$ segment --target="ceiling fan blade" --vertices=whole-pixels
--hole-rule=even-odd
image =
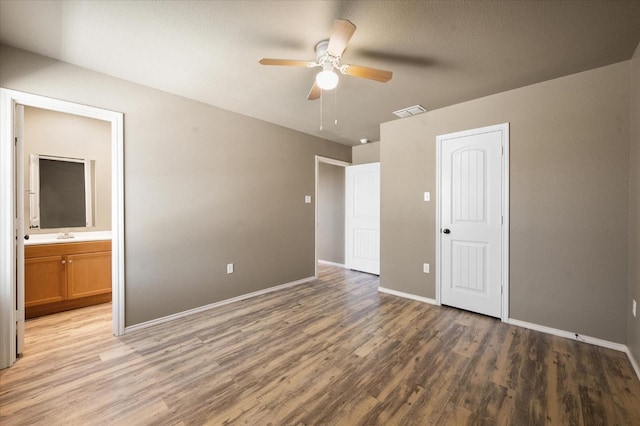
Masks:
[[[313,67],[317,65],[316,63],[311,61],[295,60],[278,59],[266,58],[261,58],[259,61],[260,64],[265,65],[287,66],[300,67]]]
[[[357,28],[354,24],[347,20],[335,19],[327,49],[328,54],[334,57],[340,57],[344,51],[348,43]]]
[[[308,95],[307,99],[310,100],[316,100],[320,98],[321,96],[321,90],[315,81]]]
[[[389,71],[366,67],[354,65],[346,65],[340,68],[342,73],[357,77],[373,80],[380,82],[385,82],[389,81],[392,77],[393,73]]]

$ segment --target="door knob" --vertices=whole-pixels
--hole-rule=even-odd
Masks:
[[[29,240],[30,236],[27,234],[24,235],[24,240]]]
[[[444,229],[443,232],[445,234],[450,234],[451,231],[448,229]]]

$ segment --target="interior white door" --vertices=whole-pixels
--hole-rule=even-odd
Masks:
[[[345,259],[347,268],[378,275],[380,270],[380,163],[365,164],[347,167],[345,176],[346,186],[346,230]]]
[[[24,151],[23,147],[24,143],[23,139],[24,131],[24,106],[16,103],[14,115],[14,134],[16,138],[16,142],[15,155],[14,159],[15,163],[14,169],[15,173],[14,180],[16,187],[14,204],[15,208],[14,222],[16,231],[15,245],[16,253],[16,307],[15,311],[16,331],[16,355],[22,354],[24,350],[25,312],[24,283],[24,202],[26,194],[24,180]]]
[[[437,141],[440,149],[440,277],[441,303],[495,317],[501,317],[502,312],[503,268],[503,156],[504,128],[496,126],[440,136]]]

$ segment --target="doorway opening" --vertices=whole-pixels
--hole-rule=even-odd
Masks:
[[[0,138],[0,195],[3,200],[13,200],[4,204],[0,210],[0,227],[2,231],[0,239],[0,323],[0,368],[10,367],[16,360],[17,354],[21,351],[24,339],[25,302],[24,295],[24,242],[25,220],[24,197],[21,193],[24,186],[24,173],[17,161],[22,161],[23,145],[20,111],[27,107],[69,114],[98,120],[108,123],[109,130],[110,176],[110,186],[111,206],[110,210],[111,250],[112,333],[117,336],[124,334],[124,249],[123,130],[123,114],[106,110],[7,89],[0,89],[0,101],[2,109],[0,116],[0,127],[2,131]],[[66,257],[62,259],[65,263],[69,261]]]
[[[337,266],[344,267],[345,261],[345,170],[351,163],[320,156],[315,156],[315,163],[315,271],[314,275],[318,276],[318,262],[328,263]]]

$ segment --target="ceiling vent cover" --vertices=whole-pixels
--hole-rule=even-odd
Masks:
[[[427,110],[423,107],[420,105],[416,105],[414,106],[413,106],[398,110],[393,112],[393,114],[401,118],[409,117],[410,116],[415,115],[426,112]]]

